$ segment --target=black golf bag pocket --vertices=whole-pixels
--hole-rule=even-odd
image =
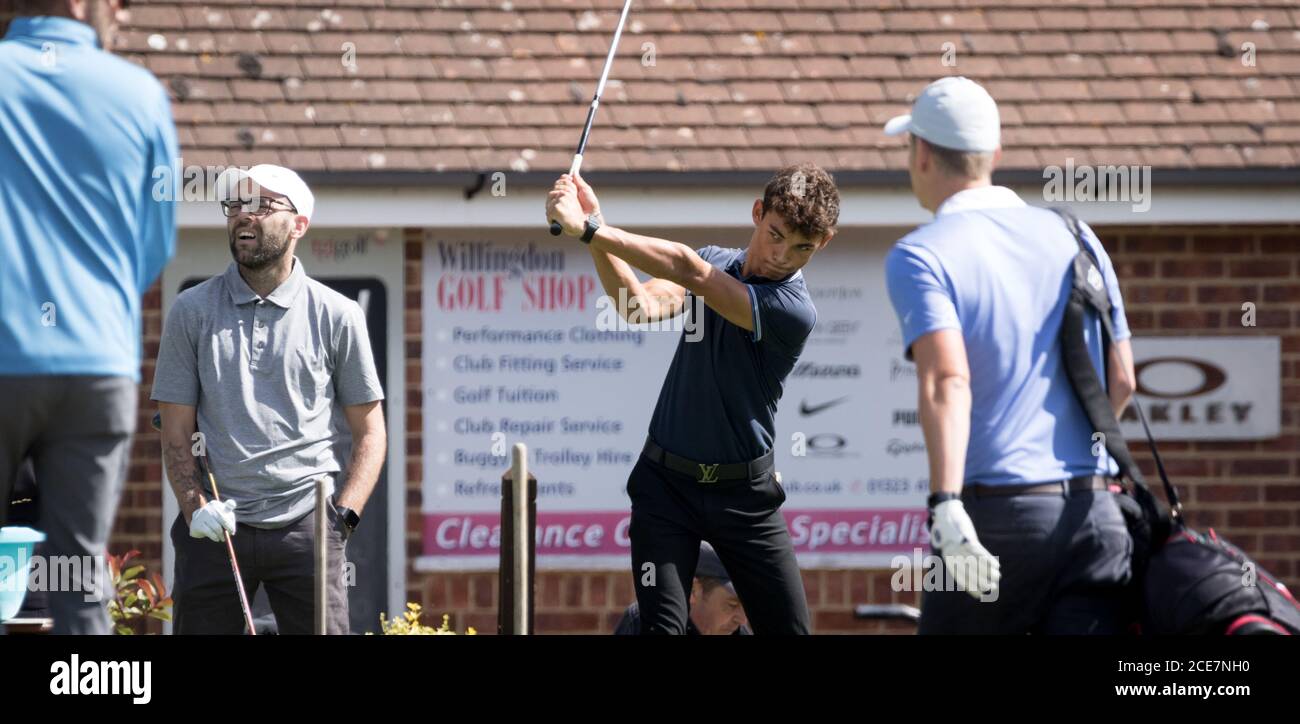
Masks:
[[[1173,635],[1267,634],[1300,635],[1300,606],[1286,587],[1238,548],[1217,535],[1212,528],[1206,535],[1181,527],[1150,557],[1142,586],[1145,606],[1144,629],[1147,633]]]

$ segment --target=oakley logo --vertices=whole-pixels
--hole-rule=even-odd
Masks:
[[[700,471],[700,476],[697,482],[704,483],[713,483],[718,482],[716,475],[719,464],[705,465],[707,464],[698,464]]]
[[[1164,357],[1145,360],[1135,365],[1135,373],[1138,380],[1137,393],[1147,396],[1164,399],[1198,396],[1212,391],[1222,386],[1226,380],[1226,374],[1224,370],[1212,364],[1201,360],[1179,357]],[[1152,390],[1143,380],[1144,372],[1152,366],[1173,365],[1184,368],[1172,376],[1171,383],[1185,378],[1185,371],[1187,367],[1199,373],[1201,377],[1199,383],[1181,390]]]

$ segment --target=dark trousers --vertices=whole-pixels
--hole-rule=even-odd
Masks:
[[[685,634],[689,615],[688,603],[702,539],[712,544],[730,577],[755,634],[807,634],[811,630],[803,584],[786,523],[779,510],[786,497],[771,470],[756,479],[702,483],[641,457],[631,473],[627,487],[632,503],[630,534],[634,578],[643,634]]]
[[[1092,634],[1111,635],[1124,633],[1129,616],[1125,586],[1130,581],[1133,544],[1113,492],[1088,491],[1065,494],[973,498],[963,495],[963,502],[972,519],[980,542],[1000,561],[1001,583],[996,601],[981,601],[960,590],[923,592],[919,634]]]
[[[280,634],[314,634],[315,589],[314,512],[283,528],[264,529],[238,523],[233,541],[250,605],[260,585],[264,586]],[[191,537],[182,513],[174,522],[171,532],[175,553],[174,600],[174,634],[240,634],[246,627],[225,543]],[[345,574],[345,541],[338,515],[331,504],[329,515],[328,568],[330,575],[327,592],[328,610],[327,630],[330,635],[350,633],[347,585]]]
[[[96,571],[106,571],[107,544],[126,477],[137,408],[137,384],[127,377],[57,376],[0,376],[0,526],[5,523],[11,490],[23,461],[32,459],[40,520],[36,527],[47,536],[39,551],[43,556],[80,559],[81,580],[49,591],[48,608],[57,634],[111,634],[106,604],[112,582],[96,579]]]

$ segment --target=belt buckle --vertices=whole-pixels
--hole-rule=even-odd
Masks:
[[[700,472],[696,482],[701,483],[715,483],[720,481],[716,476],[717,470],[720,464],[709,464],[697,463]]]

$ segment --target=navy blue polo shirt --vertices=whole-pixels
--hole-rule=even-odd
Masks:
[[[816,312],[801,271],[778,281],[757,276],[741,277],[746,250],[708,246],[697,251],[701,258],[746,284],[749,291],[755,326],[752,333],[737,326],[687,292],[686,314],[695,314],[698,306],[704,317],[690,320],[701,325],[703,336],[691,342],[684,333],[665,379],[651,422],[649,436],[666,451],[700,462],[727,463],[748,461],[762,456],[772,449],[774,441],[774,419],[786,378],[793,368],[816,321]]]

